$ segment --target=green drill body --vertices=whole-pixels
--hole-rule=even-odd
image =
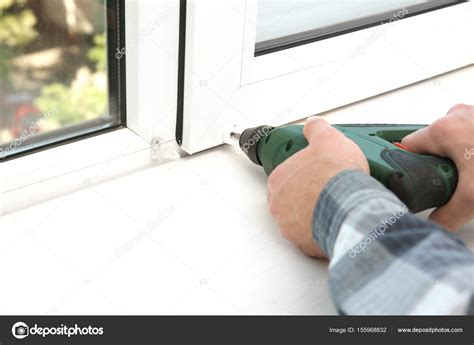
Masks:
[[[398,196],[408,207],[413,212],[418,212],[443,205],[450,199],[456,188],[458,175],[456,167],[450,159],[428,155],[422,155],[409,152],[393,144],[401,141],[404,137],[424,127],[415,125],[334,125],[333,127],[339,130],[358,145],[361,149],[368,161],[371,175]],[[262,166],[268,176],[279,165],[294,154],[308,146],[308,143],[303,134],[303,125],[291,125],[275,128],[264,126],[249,129],[243,132],[240,139],[240,146],[253,162]]]

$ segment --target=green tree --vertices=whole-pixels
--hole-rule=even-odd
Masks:
[[[107,65],[106,43],[107,41],[105,33],[103,34],[94,36],[94,40],[95,46],[89,50],[88,54],[89,60],[96,62],[96,67],[98,71],[103,71],[105,72]]]
[[[39,90],[40,96],[36,99],[35,104],[43,113],[47,113],[52,109],[58,109],[58,112],[54,118],[47,119],[54,127],[58,125],[65,126],[86,120],[93,119],[105,114],[107,107],[107,101],[108,97],[106,83],[107,56],[106,52],[107,46],[106,33],[94,36],[94,46],[86,53],[89,60],[95,63],[95,70],[91,72],[86,63],[82,66],[77,66],[76,79],[67,85],[57,82],[46,85]],[[28,0],[0,0],[0,87],[10,85],[11,60],[20,53],[22,49],[40,36],[35,28],[38,20],[32,10],[28,8]]]
[[[38,34],[34,28],[37,22],[36,17],[30,9],[23,9],[19,11],[8,11],[15,7],[20,8],[25,5],[25,1],[18,1],[13,4],[13,0],[0,0],[0,44],[5,45],[8,47],[14,47],[27,44],[36,38]]]
[[[42,88],[40,97],[36,100],[36,104],[43,113],[47,113],[51,109],[58,109],[57,117],[49,120],[56,121],[59,125],[64,126],[70,125],[81,121],[93,119],[104,113],[106,105],[107,93],[104,88],[96,86],[93,82],[89,82],[78,89],[58,83],[51,84]]]
[[[26,0],[0,0],[0,82],[4,85],[10,85],[9,75],[11,60],[14,56],[14,49],[20,46],[24,46],[34,40],[38,34],[33,27],[36,25],[36,18],[31,10],[23,8],[26,3]]]
[[[106,35],[98,35],[94,38],[95,46],[90,49],[88,53],[88,58],[92,61],[96,63],[97,70],[86,77],[78,75],[76,79],[80,79],[83,81],[77,86],[74,81],[71,85],[66,85],[59,83],[55,83],[45,86],[41,90],[41,95],[37,99],[35,103],[41,111],[45,113],[52,109],[58,108],[58,116],[50,121],[56,121],[59,125],[64,126],[76,123],[81,121],[93,119],[104,114],[107,106],[107,90],[104,86],[97,83],[97,79],[106,78]]]

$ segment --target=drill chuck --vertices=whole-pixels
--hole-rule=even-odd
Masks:
[[[258,148],[260,140],[269,135],[275,127],[264,125],[247,129],[241,134],[239,141],[239,145],[241,149],[248,157],[252,162],[260,166],[263,165],[258,156]]]

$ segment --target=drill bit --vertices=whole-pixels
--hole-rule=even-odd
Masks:
[[[230,136],[232,140],[239,142],[240,141],[241,133],[233,132],[231,132]]]

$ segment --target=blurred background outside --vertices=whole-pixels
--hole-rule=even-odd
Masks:
[[[108,109],[106,14],[105,0],[0,0],[0,145],[12,142],[29,135],[34,135],[77,124],[85,121],[109,116]]]

